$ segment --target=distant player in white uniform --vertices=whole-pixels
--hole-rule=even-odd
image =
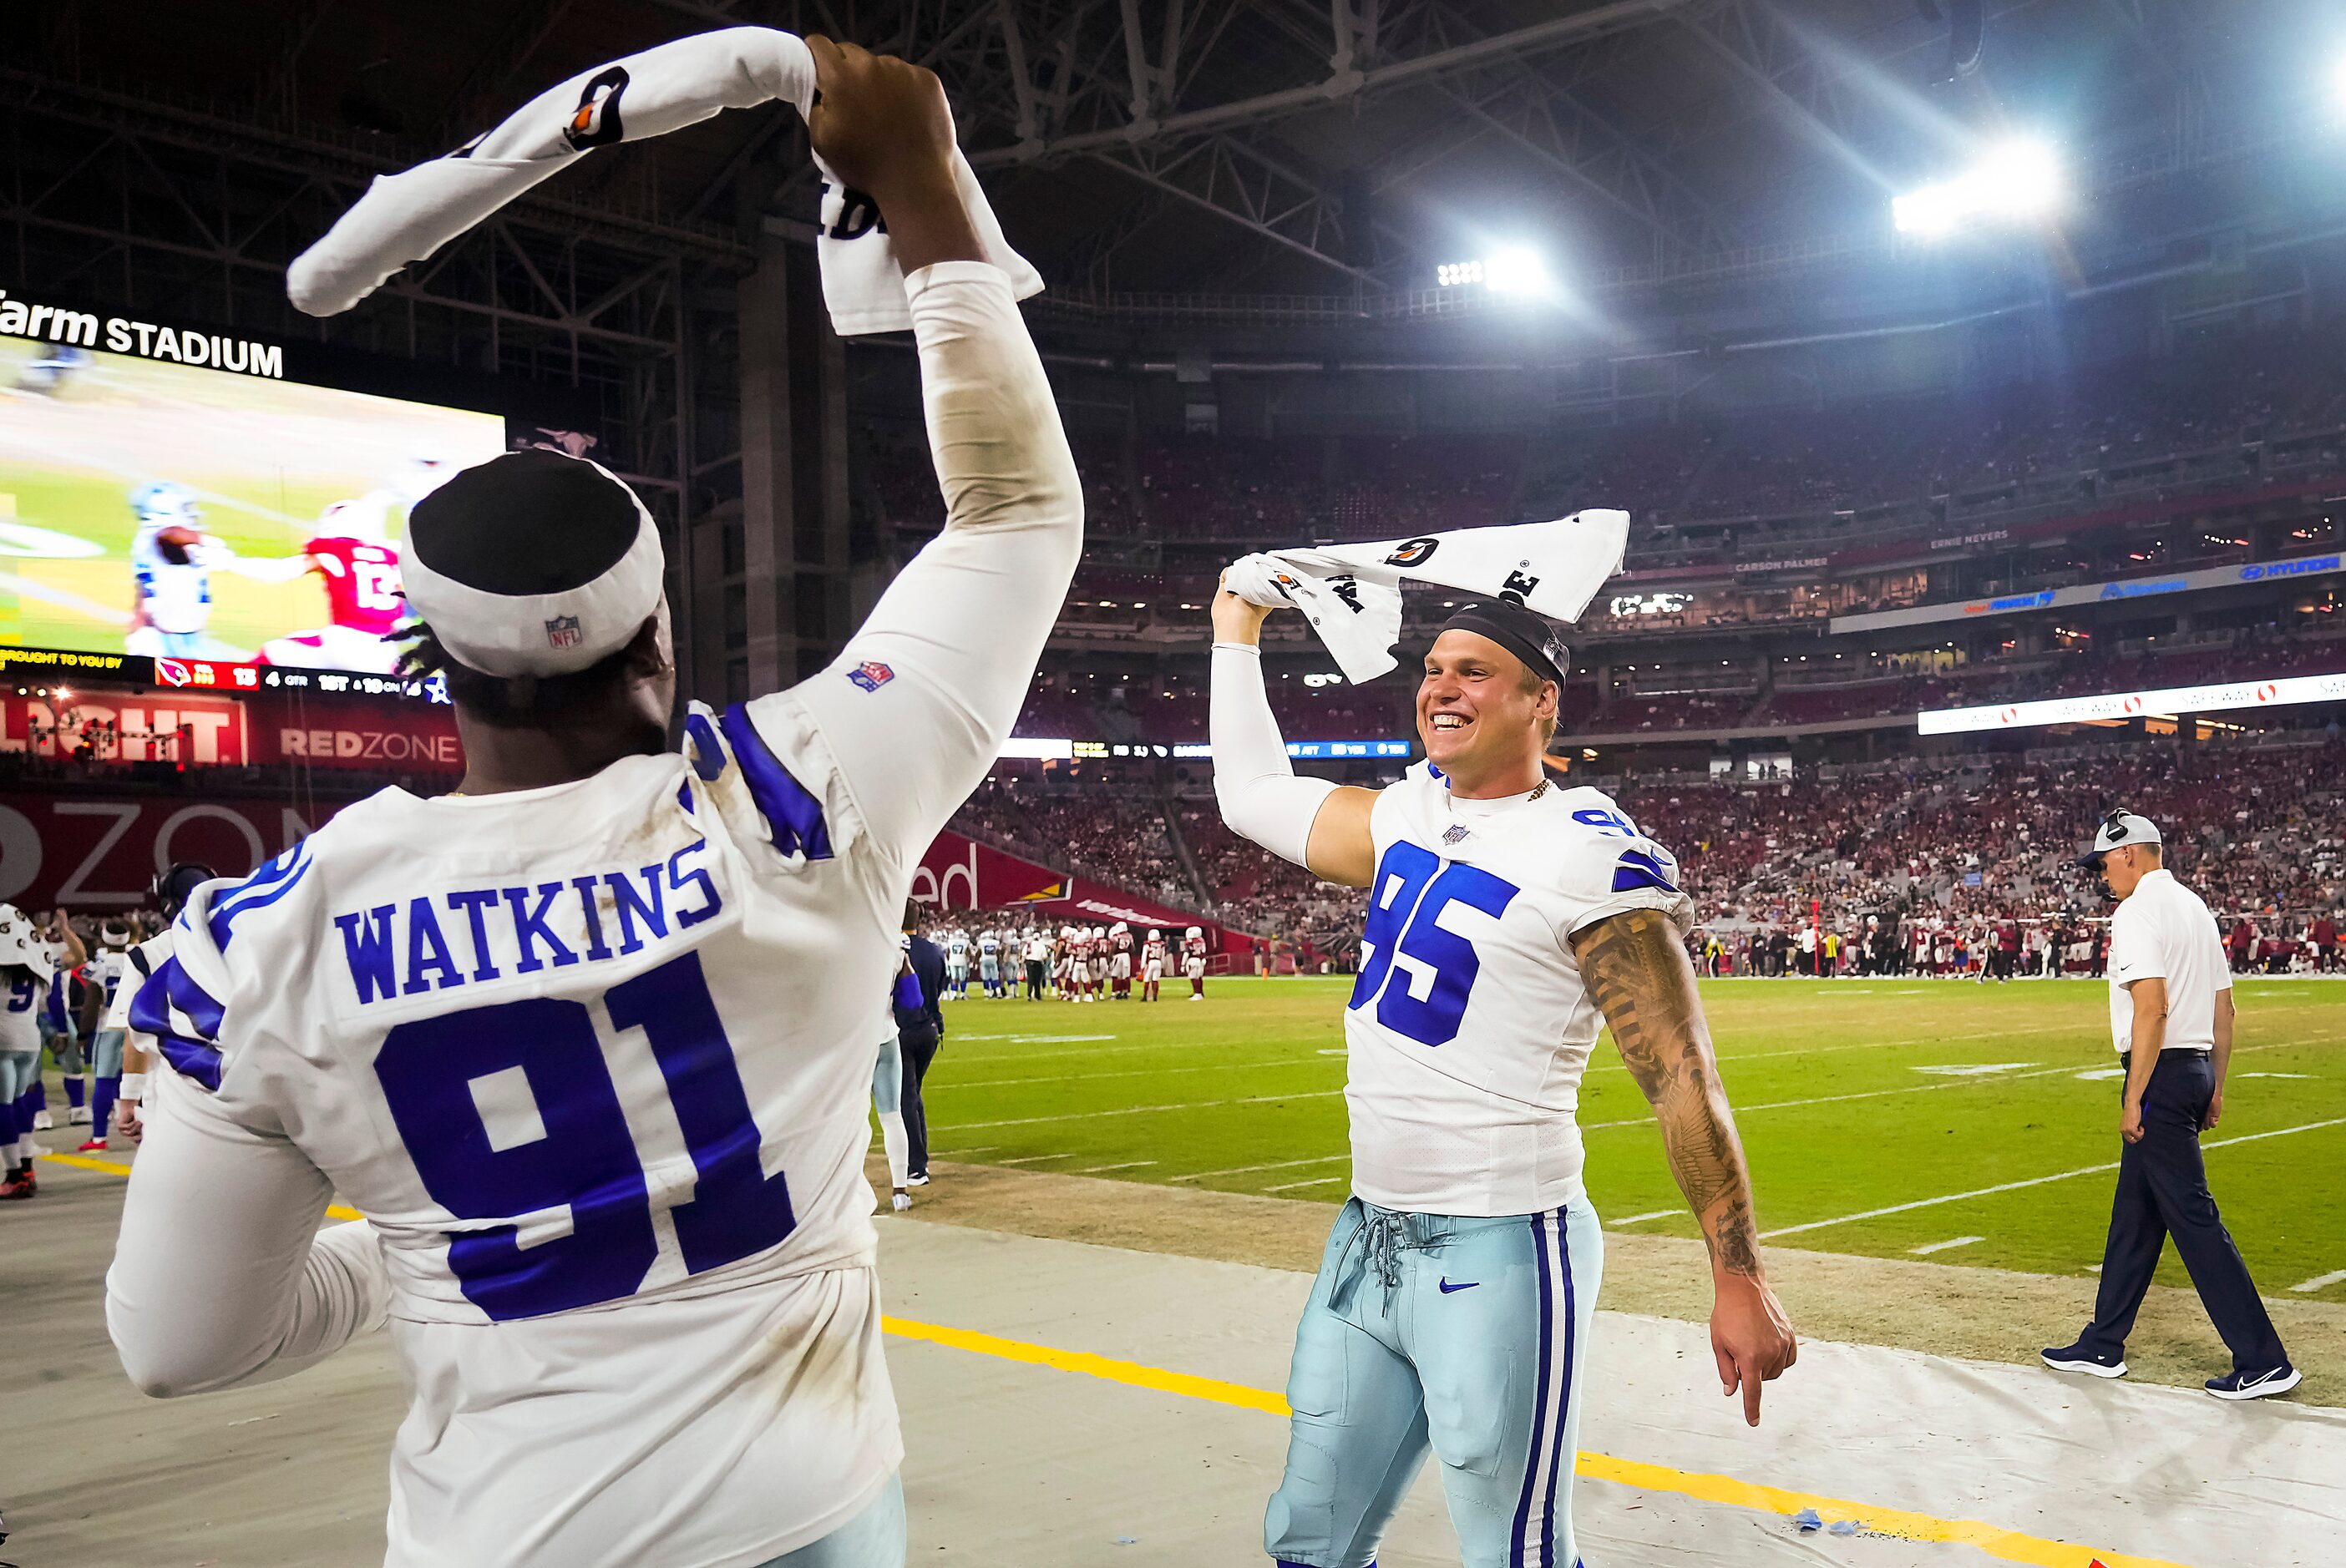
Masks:
[[[1142,949],[1141,961],[1144,1002],[1159,1001],[1159,989],[1166,965],[1167,945],[1160,929],[1150,928]]]
[[[1002,951],[1002,937],[994,930],[988,928],[981,932],[978,942],[980,980],[984,993],[988,998],[998,998],[1003,994],[1001,971]]]
[[[126,654],[187,658],[230,658],[239,655],[210,636],[208,630],[212,604],[210,575],[234,555],[221,540],[204,531],[193,494],[178,484],[163,482],[143,484],[130,494],[129,502],[137,525],[129,550],[134,588],[132,620],[123,646]]]
[[[158,1074],[107,1294],[109,1329],[136,1384],[171,1396],[290,1375],[388,1319],[411,1398],[393,1451],[387,1563],[495,1568],[902,1568],[905,1549],[897,1417],[882,1356],[865,1159],[877,1007],[899,965],[899,920],[923,851],[999,755],[1081,552],[1081,489],[1046,380],[1002,271],[986,263],[952,175],[950,112],[930,73],[813,39],[821,96],[810,118],[813,147],[880,209],[906,275],[928,421],[948,518],[829,667],[789,690],[688,718],[687,755],[663,749],[675,682],[658,528],[630,490],[596,465],[544,451],[511,452],[458,475],[416,507],[403,565],[425,657],[444,659],[468,765],[460,794],[427,800],[391,788],[356,805],[243,882],[202,889],[178,923],[176,952],[133,1008],[175,1071]],[[332,1193],[367,1218],[318,1230]]]
[[[945,943],[947,968],[947,999],[965,999],[971,969],[971,941],[966,932],[957,926],[950,930]]]
[[[1202,928],[1194,925],[1188,928],[1183,942],[1183,971],[1192,988],[1190,1000],[1203,1001],[1208,952]]]
[[[1672,860],[1598,790],[1555,788],[1543,772],[1566,661],[1546,621],[1504,600],[1459,608],[1427,653],[1416,714],[1428,760],[1379,791],[1294,776],[1266,697],[1258,642],[1266,611],[1223,591],[1215,597],[1210,727],[1218,801],[1233,830],[1331,881],[1371,890],[1360,971],[1345,1016],[1353,1180],[1299,1329],[1287,1398],[1294,1412],[1286,1473],[1266,1512],[1266,1550],[1283,1564],[1354,1568],[1366,1563],[1429,1450],[1436,1456],[1466,1568],[1575,1568],[1570,1483],[1603,1240],[1583,1183],[1577,1087],[1602,1017],[1658,1116],[1669,1157],[1710,1245],[1716,1297],[1711,1336],[1722,1382],[1757,1423],[1761,1383],[1792,1363],[1795,1339],[1761,1272],[1749,1180],[1681,938],[1692,914]]]
[[[80,942],[61,918],[56,934],[13,904],[0,903],[0,1200],[27,1200],[37,1194],[32,1105],[27,1103],[30,1089],[38,1083],[42,1048],[41,1014],[52,981],[60,971],[78,965],[85,955]]]

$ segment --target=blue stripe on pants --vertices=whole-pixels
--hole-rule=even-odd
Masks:
[[[1602,1237],[1594,1211],[1583,1203],[1541,1215],[1476,1218],[1393,1213],[1354,1199],[1339,1214],[1299,1329],[1288,1392],[1293,1413],[1286,1472],[1265,1513],[1265,1549],[1279,1561],[1309,1568],[1362,1568],[1374,1558],[1383,1531],[1429,1452],[1437,1460],[1465,1568],[1562,1568],[1575,1562],[1570,1516],[1578,1386],[1602,1265]]]

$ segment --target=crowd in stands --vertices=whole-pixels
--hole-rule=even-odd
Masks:
[[[2235,955],[2243,967],[2318,963],[2318,936],[2346,918],[2346,741],[2315,731],[2289,742],[2107,746],[2026,758],[1890,764],[1749,782],[1632,777],[1601,780],[1644,833],[1676,854],[1698,917],[1697,957],[1744,972],[1877,972],[1895,959],[1900,972],[2044,972],[2047,949],[2059,969],[2090,965],[2109,905],[2106,893],[2071,861],[2106,812],[2123,804],[2166,827],[2171,866],[2217,910],[2229,936],[2245,921],[2251,932]],[[1363,894],[1330,886],[1229,833],[1201,779],[1171,792],[1094,779],[1041,784],[990,780],[955,820],[961,830],[1054,866],[1089,873],[1250,932],[1305,942],[1341,959],[1358,943]]]
[[[1312,538],[1377,537],[1538,516],[1598,504],[1628,508],[1639,523],[1630,563],[1686,557],[1677,527],[1744,518],[1812,517],[1819,538],[1847,526],[1830,514],[1953,497],[1955,513],[1994,501],[1993,491],[2073,480],[2079,499],[2191,475],[2159,471],[2152,460],[2227,453],[2210,476],[2254,479],[2264,459],[2246,455],[2264,443],[2274,464],[2346,462],[2346,443],[2299,449],[2292,439],[2346,428],[2346,381],[2335,373],[2339,347],[2318,334],[2295,334],[2148,361],[1942,394],[1824,402],[1815,407],[1721,411],[1688,403],[1675,415],[1567,432],[1396,436],[1120,436],[1078,431],[1074,440],[1096,536],[1292,544]],[[867,431],[857,452],[886,521],[925,530],[942,519],[942,506],[918,432],[900,426]],[[1705,532],[1702,550],[1731,559],[1735,538]],[[1780,544],[1799,535],[1780,528],[1765,536]]]

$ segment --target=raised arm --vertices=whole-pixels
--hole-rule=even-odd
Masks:
[[[951,174],[953,125],[935,76],[918,67],[812,38],[821,97],[809,120],[814,144],[842,178],[873,196],[906,271],[931,448],[948,511],[944,531],[902,570],[836,662],[814,678],[751,708],[763,728],[768,702],[797,707],[814,719],[873,838],[900,857],[917,857],[995,759],[1016,716],[1082,551],[1082,491],[1052,393],[1004,273],[985,261]]]
[[[1217,802],[1230,830],[1333,883],[1365,888],[1374,881],[1375,853],[1370,821],[1375,791],[1295,775],[1269,703],[1260,663],[1260,627],[1270,611],[1218,588],[1211,613],[1215,630],[1209,701],[1209,728]]]
[[[1674,923],[1659,911],[1632,910],[1597,921],[1570,938],[1588,992],[1606,1017],[1624,1062],[1652,1106],[1661,1127],[1669,1166],[1704,1232],[1712,1261],[1715,1303],[1710,1326],[1717,1367],[1727,1394],[1741,1390],[1748,1422],[1758,1425],[1762,1384],[1795,1363],[1798,1347],[1791,1327],[1768,1284],[1760,1260],[1750,1182],[1735,1124],[1721,1082],[1691,966]]]

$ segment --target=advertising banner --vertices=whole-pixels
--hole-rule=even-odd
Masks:
[[[200,860],[224,874],[240,876],[288,848],[332,816],[335,806],[322,801],[311,812],[268,800],[196,801],[172,797],[107,798],[85,791],[65,794],[0,791],[0,899],[34,911],[61,906],[72,911],[104,913],[146,904],[154,873],[178,860]]]
[[[2346,699],[2346,673],[2255,680],[1919,712],[1918,733],[1933,735],[2218,710],[2283,706]]]
[[[251,760],[245,706],[234,698],[186,692],[158,692],[144,697],[101,690],[66,694],[0,695],[0,751],[27,752],[40,757],[83,757],[97,762],[179,761],[193,766],[244,766]]]
[[[914,878],[912,897],[950,910],[1014,910],[1020,905],[1033,905],[1036,920],[1046,924],[1110,924],[1121,920],[1142,931],[1153,926],[1174,932],[1200,924],[1212,951],[1221,952],[1234,943],[1236,935],[1201,915],[1123,891],[1089,879],[1072,877],[949,830],[941,833],[926,853]]]
[[[464,763],[452,708],[404,703],[255,702],[250,706],[250,747],[254,762],[381,771],[462,773]]]
[[[2224,565],[2147,577],[2078,585],[1975,600],[1945,603],[1832,617],[1829,628],[1834,635],[2156,596],[2219,587],[2334,574],[2346,570],[2346,557],[2333,554],[2274,562]]]

